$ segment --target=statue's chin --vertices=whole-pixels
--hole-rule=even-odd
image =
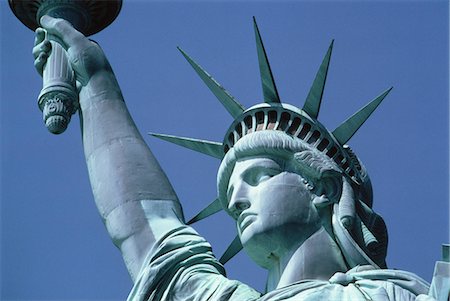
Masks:
[[[287,222],[277,224],[265,225],[259,220],[245,228],[240,235],[241,242],[245,251],[253,261],[263,268],[270,269],[274,264],[278,264],[281,257],[290,255],[307,240],[321,229],[324,230],[319,223],[309,222],[305,224],[301,223],[291,223]]]
[[[283,250],[279,250],[280,244],[277,240],[281,239],[279,235],[274,237],[274,231],[258,231],[257,225],[252,225],[256,227],[249,226],[248,228],[244,230],[240,237],[244,250],[253,261],[260,266],[266,269],[270,269],[278,260],[278,256],[275,254],[279,254]]]

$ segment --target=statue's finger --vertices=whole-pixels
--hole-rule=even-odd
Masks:
[[[43,41],[44,41],[46,32],[45,33],[45,29],[38,27],[35,31],[35,35],[34,46],[38,45],[39,44]]]
[[[65,45],[61,45],[66,49],[72,46],[82,39],[85,38],[84,35],[75,29],[73,27],[69,22],[63,19],[55,18],[50,17],[45,14],[40,20],[41,25],[46,29],[48,33],[53,35],[59,38]]]
[[[42,76],[43,72],[43,70],[44,66],[47,61],[48,57],[48,54],[42,51],[36,59],[34,63],[34,65],[38,73]]]
[[[37,59],[40,54],[40,53],[44,52],[48,54],[46,55],[49,55],[51,50],[51,45],[50,41],[46,40],[43,41],[35,46],[34,45],[32,52],[35,59]]]

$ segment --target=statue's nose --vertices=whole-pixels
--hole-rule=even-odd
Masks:
[[[243,211],[249,208],[251,205],[249,197],[249,189],[248,185],[244,182],[243,182],[233,187],[233,191],[232,191],[228,206],[228,210],[232,213],[233,217],[237,218],[240,214]]]

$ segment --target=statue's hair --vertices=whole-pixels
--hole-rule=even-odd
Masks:
[[[296,167],[295,172],[303,174],[310,179],[314,181],[321,179],[323,175],[333,172],[340,174],[341,173],[337,165],[327,157],[320,152],[314,149],[297,152],[292,156],[295,162],[294,167]]]
[[[283,168],[296,173],[314,183],[321,180],[328,172],[337,177],[346,177],[337,164],[325,155],[298,138],[292,137],[281,131],[267,130],[248,134],[241,138],[228,152],[223,159],[218,172],[217,181],[219,198],[225,210],[228,206],[227,191],[230,178],[237,160],[255,157],[271,157],[277,160],[282,159]],[[359,264],[370,264],[382,267],[386,267],[385,260],[387,245],[387,231],[383,219],[371,210],[371,188],[370,181],[364,167],[364,184],[358,187],[353,184],[347,184],[351,192],[343,193],[339,202],[338,211],[338,222],[333,225],[340,228],[336,234],[342,250],[346,255],[346,259],[352,267]],[[347,207],[351,209],[353,216],[359,221],[355,227],[351,228],[341,223]],[[370,195],[368,207],[360,198],[365,195]],[[347,239],[351,236],[362,249],[358,247],[352,242]],[[374,233],[375,237],[370,241],[364,241]],[[355,249],[359,250],[353,255],[347,255],[353,253],[347,251]],[[352,261],[352,257],[365,259]],[[349,179],[341,182],[350,183]],[[353,155],[360,165],[362,163]],[[373,242],[377,240],[375,248]]]

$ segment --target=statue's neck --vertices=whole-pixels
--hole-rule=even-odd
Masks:
[[[348,271],[341,252],[338,246],[326,230],[322,227],[299,246],[279,258],[275,259],[273,264],[269,271],[267,286],[267,291],[269,291],[286,286],[299,281],[308,279],[327,280],[338,271],[343,272]]]

